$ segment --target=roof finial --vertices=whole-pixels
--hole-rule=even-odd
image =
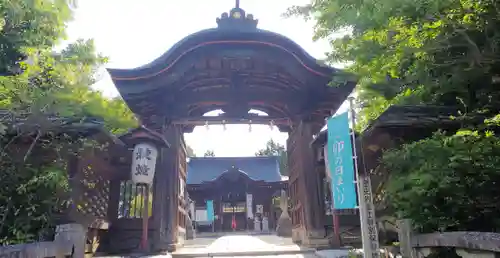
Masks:
[[[247,30],[254,30],[257,26],[258,20],[254,19],[252,14],[247,15],[244,10],[240,8],[240,0],[235,0],[235,8],[231,9],[229,13],[225,12],[217,19],[218,28],[223,29]]]

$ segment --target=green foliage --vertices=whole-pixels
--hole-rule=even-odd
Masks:
[[[56,166],[54,167],[34,167],[4,166],[0,175],[0,203],[5,204],[0,206],[0,244],[17,244],[31,241],[38,237],[37,230],[44,229],[53,226],[51,223],[53,215],[61,211],[65,204],[65,200],[60,198],[59,194],[64,192],[68,188],[65,171]]]
[[[96,82],[96,73],[98,68],[108,60],[97,53],[92,40],[80,40],[70,45],[60,52],[56,52],[52,49],[64,36],[66,23],[72,16],[66,0],[0,0],[0,26],[0,44],[2,48],[0,55],[0,109],[9,110],[14,117],[23,117],[25,125],[33,125],[24,131],[8,131],[9,126],[16,121],[10,116],[0,116],[0,166],[2,170],[0,177],[0,244],[16,243],[33,241],[41,230],[53,226],[56,213],[63,209],[67,187],[66,170],[67,155],[71,152],[68,147],[74,145],[75,141],[66,137],[56,137],[53,133],[55,129],[50,117],[68,117],[77,120],[91,117],[102,120],[110,132],[119,133],[137,125],[137,120],[121,99],[107,99],[98,92],[91,90],[90,85]],[[103,147],[87,141],[76,141],[81,146]]]
[[[450,137],[439,132],[430,138],[403,146],[399,149],[385,152],[382,163],[390,174],[390,178],[387,183],[387,201],[394,209],[399,218],[411,218],[422,232],[446,231],[473,231],[496,232],[500,227],[500,221],[497,215],[500,211],[498,204],[500,200],[500,189],[497,184],[500,180],[500,139],[489,133],[483,135],[469,131],[462,131]]]
[[[72,18],[70,10],[65,0],[0,0],[0,17],[2,17],[0,23],[0,45],[2,46],[0,54],[0,74],[10,73],[17,67],[18,62],[32,55],[39,49],[49,49],[60,41],[61,38],[65,36],[65,23]]]
[[[416,104],[446,106],[456,109],[462,120],[477,116],[490,117],[485,124],[472,129],[482,131],[500,125],[499,69],[500,65],[500,17],[498,13],[500,2],[493,0],[478,1],[470,0],[390,0],[372,1],[312,0],[310,5],[290,8],[287,15],[300,15],[315,22],[315,39],[322,38],[330,40],[332,49],[328,55],[328,61],[349,64],[348,71],[354,73],[359,79],[357,90],[359,104],[363,107],[358,116],[358,130],[362,130],[390,106],[396,104]],[[387,203],[396,211],[398,216],[413,219],[420,230],[427,232],[441,230],[459,230],[496,231],[500,222],[495,216],[499,211],[497,207],[499,193],[496,184],[500,179],[498,169],[500,156],[497,138],[487,133],[478,134],[463,133],[448,137],[442,134],[387,152],[382,161],[391,175],[386,190]],[[344,37],[332,37],[339,31],[350,32]]]
[[[0,77],[0,94],[3,98],[0,102],[0,108],[7,109],[20,113],[45,114],[53,114],[59,116],[70,117],[75,116],[82,117],[96,117],[104,120],[108,129],[115,133],[123,133],[127,129],[137,125],[134,116],[121,99],[107,99],[100,93],[92,90],[88,87],[95,82],[94,75],[98,66],[106,62],[106,58],[95,54],[95,48],[92,40],[84,41],[80,40],[70,45],[60,53],[55,54],[51,51],[40,52],[34,64],[25,64],[25,71],[22,75]]]
[[[350,258],[354,258],[363,257],[363,255],[358,253],[354,250],[349,250],[348,256],[346,257]]]
[[[280,167],[280,173],[283,175],[288,175],[287,157],[287,153],[285,147],[282,145],[276,142],[272,139],[270,139],[266,144],[265,148],[260,150],[255,153],[255,156],[275,156],[279,157]]]
[[[215,154],[213,150],[208,150],[204,153],[204,157],[215,157]]]
[[[316,38],[330,38],[332,49],[329,55],[329,61],[351,63],[349,70],[357,75],[360,79],[357,91],[360,100],[365,108],[361,112],[359,124],[363,127],[373,120],[391,104],[433,104],[455,106],[465,114],[482,113],[497,115],[499,110],[498,79],[500,30],[498,13],[499,1],[450,0],[400,1],[391,0],[375,1],[313,0],[309,6],[290,8],[288,15],[298,14],[316,20]],[[349,35],[331,40],[332,33],[340,30],[352,31]]]

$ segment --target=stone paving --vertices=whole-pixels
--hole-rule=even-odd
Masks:
[[[302,248],[293,243],[291,238],[284,238],[271,234],[254,234],[241,232],[229,235],[219,234],[198,235],[195,239],[186,241],[183,247],[175,252],[161,255],[147,255],[109,256],[105,256],[105,258],[199,258],[203,257],[218,258],[227,258],[231,257],[238,258],[268,258],[272,257],[283,258],[347,258],[347,250],[329,250],[317,251],[314,249]]]
[[[273,235],[227,235],[216,238],[215,236],[210,238],[197,236],[196,239],[186,242],[184,247],[173,253],[173,257],[241,257],[279,256],[281,258],[317,257],[314,255],[315,249],[308,249],[302,248],[292,243],[291,239],[283,238]]]

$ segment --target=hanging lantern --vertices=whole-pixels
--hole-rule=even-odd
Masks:
[[[131,178],[133,182],[137,184],[142,183],[151,185],[153,182],[155,171],[155,167],[158,154],[158,150],[154,145],[147,143],[140,143],[134,146],[132,161],[131,174]]]

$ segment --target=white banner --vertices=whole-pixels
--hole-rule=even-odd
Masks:
[[[360,213],[362,229],[362,233],[363,245],[368,245],[367,248],[363,248],[365,251],[368,250],[372,253],[364,253],[365,257],[380,257],[379,248],[378,230],[376,221],[374,204],[373,203],[373,198],[371,188],[371,180],[369,175],[365,176],[362,176],[358,179],[360,191]]]
[[[248,218],[253,219],[253,195],[247,193],[246,196],[247,219]]]
[[[131,174],[131,178],[134,183],[141,183],[152,184],[153,182],[155,171],[155,167],[158,154],[157,148],[151,144],[147,143],[140,143],[134,146],[132,161]]]

